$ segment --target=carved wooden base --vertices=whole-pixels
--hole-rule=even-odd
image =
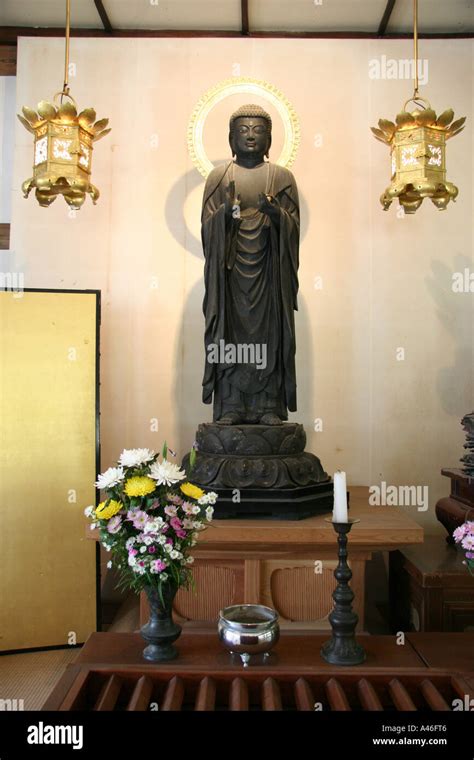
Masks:
[[[213,490],[220,496],[216,506],[216,518],[249,517],[283,519],[299,519],[328,512],[333,508],[333,484],[317,456],[305,451],[306,437],[303,425],[295,423],[283,423],[279,425],[239,425],[223,426],[216,423],[204,423],[199,426],[196,436],[198,450],[195,467],[190,475],[194,483]],[[183,465],[189,473],[189,454],[183,459]]]

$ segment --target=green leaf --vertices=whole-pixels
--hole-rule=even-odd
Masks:
[[[166,441],[165,440],[163,445],[162,452],[162,458],[165,459],[167,458],[168,448]]]
[[[193,446],[190,453],[189,460],[190,472],[194,469],[197,455],[196,450]]]

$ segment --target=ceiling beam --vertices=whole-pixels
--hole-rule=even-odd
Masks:
[[[94,3],[102,22],[104,29],[106,33],[111,34],[113,30],[112,26],[106,11],[103,4],[102,0],[94,0]]]
[[[241,19],[242,35],[247,36],[249,33],[249,13],[248,0],[241,0]]]
[[[16,70],[17,50],[16,45],[10,44],[12,45],[0,45],[0,76],[16,76]]]
[[[387,4],[384,13],[380,22],[377,34],[379,36],[384,36],[391,16],[393,10],[396,2],[396,0],[387,0]]]
[[[242,31],[178,30],[115,29],[110,34],[103,29],[77,28],[71,30],[71,37],[86,38],[186,38],[242,38]],[[307,32],[263,32],[251,31],[247,36],[248,38],[263,39],[278,39],[282,38],[301,39],[378,39],[379,35],[372,32],[323,32],[319,33]],[[12,27],[0,27],[0,45],[16,45],[18,37],[28,36],[47,37],[65,37],[65,28],[37,27]],[[474,32],[454,33],[419,33],[419,39],[469,39],[474,38]],[[413,33],[384,34],[384,39],[413,39]]]

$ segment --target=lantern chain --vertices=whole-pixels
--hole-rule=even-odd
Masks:
[[[418,0],[413,0],[413,7],[414,29],[414,91],[413,98],[414,100],[418,97],[419,93],[418,66]]]
[[[64,80],[63,89],[61,95],[61,103],[62,101],[62,96],[69,96],[69,86],[68,82],[69,72],[69,61],[70,39],[70,0],[66,0],[66,29],[65,52],[65,59]]]

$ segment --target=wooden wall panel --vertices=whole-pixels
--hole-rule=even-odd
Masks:
[[[16,45],[0,45],[0,76],[16,76],[17,49]]]
[[[9,250],[10,244],[10,224],[6,223],[0,223],[0,250]]]

